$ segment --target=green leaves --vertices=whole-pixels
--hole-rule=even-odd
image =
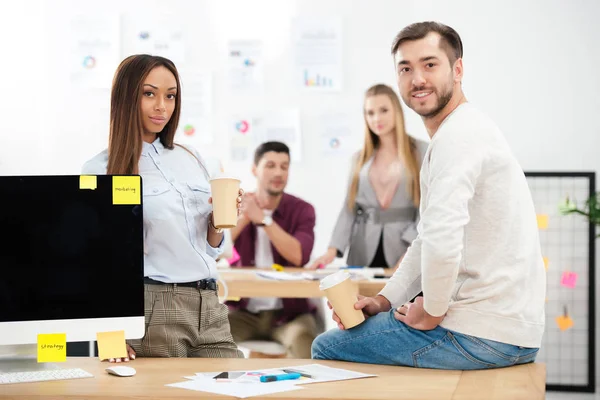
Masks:
[[[600,193],[598,192],[593,195],[585,202],[585,206],[583,209],[579,209],[576,204],[568,197],[563,201],[559,203],[558,207],[560,214],[565,215],[574,213],[582,215],[586,217],[592,224],[596,225],[600,225]],[[600,237],[599,233],[596,237]]]

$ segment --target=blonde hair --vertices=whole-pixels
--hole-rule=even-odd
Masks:
[[[395,127],[397,146],[397,151],[402,165],[406,172],[406,187],[412,199],[414,205],[418,207],[420,199],[419,174],[420,170],[415,139],[411,137],[406,133],[402,108],[398,97],[391,87],[383,84],[378,84],[369,88],[365,93],[365,100],[369,97],[380,95],[386,95],[391,101],[395,114]],[[378,136],[371,131],[367,124],[365,115],[365,133],[364,146],[360,151],[353,170],[352,180],[350,185],[347,205],[350,210],[354,210],[358,189],[360,172],[365,163],[372,157],[374,152],[379,146],[380,142]]]

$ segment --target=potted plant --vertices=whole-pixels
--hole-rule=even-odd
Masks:
[[[586,217],[590,222],[596,226],[600,225],[600,192],[596,192],[595,194],[591,195],[589,199],[586,200],[585,205],[582,209],[578,208],[576,203],[574,202],[568,197],[562,202],[559,205],[559,211],[562,215],[566,215],[574,213],[582,215]],[[600,233],[595,236],[600,238]]]

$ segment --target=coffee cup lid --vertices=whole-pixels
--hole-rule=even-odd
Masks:
[[[211,181],[225,179],[232,179],[238,181],[242,182],[241,181],[240,179],[232,175],[230,175],[221,173],[212,177],[210,180]]]
[[[334,273],[327,276],[320,281],[320,290],[325,290],[330,288],[350,278],[350,274],[345,271],[340,270],[340,271]]]

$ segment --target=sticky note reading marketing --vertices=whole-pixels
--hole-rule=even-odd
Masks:
[[[137,205],[141,204],[140,181],[140,176],[113,176],[113,205]]]
[[[538,229],[542,229],[541,230],[549,228],[548,227],[548,215],[542,214],[538,215],[537,214],[537,219]]]
[[[97,177],[95,176],[85,175],[81,175],[80,178],[80,189],[86,189],[95,190],[97,187]]]
[[[105,360],[113,358],[123,358],[128,357],[125,339],[125,333],[122,331],[102,332],[98,332],[97,337],[98,351],[100,360]]]
[[[573,327],[574,323],[572,319],[568,315],[566,316],[562,315],[555,318],[556,322],[558,326],[561,331],[564,331],[572,327]]]
[[[59,334],[38,334],[38,338],[37,359],[38,363],[53,362],[66,362],[66,333],[61,333]]]
[[[574,272],[564,271],[561,280],[561,285],[562,285],[571,289],[575,287],[577,279],[577,273]]]
[[[543,257],[544,266],[546,271],[548,270],[549,261],[547,257]]]

